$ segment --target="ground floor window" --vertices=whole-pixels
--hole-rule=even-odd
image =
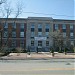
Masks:
[[[38,46],[42,46],[42,41],[38,41]]]
[[[46,41],[46,46],[49,46],[49,41]]]
[[[31,41],[31,46],[34,46],[34,41]]]
[[[20,47],[24,48],[24,40],[20,40]]]
[[[16,40],[12,40],[12,47],[16,47]]]

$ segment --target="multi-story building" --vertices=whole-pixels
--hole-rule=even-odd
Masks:
[[[26,44],[26,19],[17,18],[19,19],[10,18],[6,19],[7,18],[0,18],[0,29],[2,29],[2,46],[3,46],[7,45],[9,48],[13,48],[20,47],[25,48]]]
[[[53,19],[52,18],[44,17],[29,17],[27,20],[27,25],[26,38],[26,46],[28,49],[29,47],[32,52],[34,50],[35,52],[37,48],[41,49],[40,48],[47,51],[47,49],[48,51],[51,45],[52,47],[52,42],[53,44],[51,36],[48,34],[53,31]]]
[[[61,30],[60,31],[63,35],[63,37],[68,37],[69,41],[69,44],[67,45],[71,45],[75,46],[75,20],[67,20],[57,19],[53,19],[53,31],[57,30]]]
[[[36,51],[37,49],[38,48],[43,50],[44,51],[49,51],[49,49],[52,45],[53,47],[53,39],[50,33],[51,33],[56,30],[60,30],[60,31],[63,35],[63,37],[66,37],[67,36],[69,40],[69,45],[71,45],[75,46],[75,20],[66,20],[58,19],[54,19],[50,17],[30,17],[26,18],[22,19],[24,18],[16,18],[18,19],[11,18],[7,19],[3,18],[0,18],[0,32],[2,31],[2,46],[6,44],[10,47],[8,48],[12,48],[21,47],[25,49],[26,48],[30,48],[31,51]],[[2,28],[3,30],[1,30]]]

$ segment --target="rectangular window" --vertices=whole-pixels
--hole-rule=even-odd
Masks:
[[[50,24],[46,24],[46,29],[50,29]]]
[[[55,24],[55,30],[58,30],[58,24]]]
[[[12,32],[12,37],[16,37],[16,32],[14,32],[16,31]]]
[[[4,33],[4,37],[8,37],[8,31],[7,31],[5,32]]]
[[[66,37],[66,33],[64,31],[63,36],[64,37]]]
[[[72,24],[70,26],[70,30],[74,30],[72,29],[74,28]]]
[[[12,47],[16,47],[16,40],[12,40]]]
[[[34,28],[31,28],[31,32],[34,32]]]
[[[74,45],[74,41],[71,41],[71,45]]]
[[[66,29],[66,25],[64,23],[62,26],[62,29]]]
[[[46,36],[49,36],[49,32],[46,32]]]
[[[12,25],[12,28],[16,28],[16,24],[15,21]]]
[[[42,36],[42,32],[38,32],[38,36]]]
[[[35,32],[31,32],[31,36],[34,37],[35,36]]]
[[[42,32],[42,24],[38,24],[38,32]]]
[[[73,38],[74,35],[71,31],[70,36],[70,38]]]
[[[24,37],[24,32],[20,32],[20,37]]]
[[[31,41],[31,46],[34,46],[34,41]]]
[[[38,41],[38,46],[42,46],[42,41]]]
[[[42,24],[38,24],[38,28],[42,28]]]
[[[35,27],[33,23],[31,25],[31,32],[34,32]]]
[[[23,48],[24,48],[24,40],[20,40],[20,47]]]
[[[8,23],[5,23],[4,26],[4,28],[8,28]]]
[[[24,29],[24,23],[21,23],[20,26],[21,29]]]
[[[50,24],[46,24],[45,31],[48,32],[49,32],[50,26]]]
[[[38,32],[42,32],[42,28],[38,28]]]
[[[49,29],[46,29],[46,32],[49,32]]]
[[[49,41],[46,41],[46,46],[49,46]]]

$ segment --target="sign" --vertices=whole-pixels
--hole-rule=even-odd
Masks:
[[[35,40],[46,40],[48,38],[44,37],[35,37]]]

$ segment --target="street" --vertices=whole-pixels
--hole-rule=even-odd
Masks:
[[[48,60],[0,60],[0,75],[74,75],[75,71],[74,73],[75,67],[75,62],[74,64],[75,60],[73,59],[50,59]]]

